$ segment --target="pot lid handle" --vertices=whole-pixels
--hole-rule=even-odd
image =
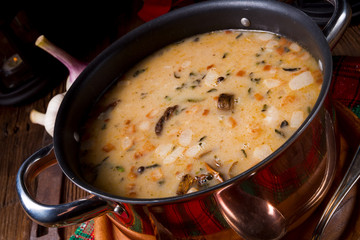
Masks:
[[[326,25],[323,30],[323,32],[329,44],[330,48],[333,48],[341,37],[349,23],[350,23],[351,17],[351,8],[347,1],[345,0],[326,0],[334,6],[334,11],[331,18],[330,19]]]
[[[33,198],[29,190],[30,183],[43,170],[57,163],[57,161],[54,155],[53,146],[52,144],[37,151],[27,159],[24,162],[21,166],[17,174],[16,181],[16,187],[20,202],[24,210],[31,219],[41,225],[48,227],[55,227],[66,226],[81,223],[97,216],[99,216],[113,209],[113,206],[106,201],[96,196],[92,195],[88,197],[68,203],[56,205],[48,205],[40,203]]]

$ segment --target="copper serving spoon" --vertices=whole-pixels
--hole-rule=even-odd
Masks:
[[[225,190],[221,191],[216,194],[216,199],[221,206],[222,206],[220,210],[223,216],[234,231],[238,233],[242,238],[249,240],[257,240],[262,239],[273,240],[277,240],[283,237],[286,232],[286,225],[284,216],[274,207],[268,202],[262,199],[242,191],[240,187],[237,185]]]

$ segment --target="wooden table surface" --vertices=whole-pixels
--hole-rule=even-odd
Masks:
[[[1,154],[0,161],[0,240],[21,239],[30,239],[32,222],[26,215],[21,207],[15,188],[15,180],[18,169],[24,160],[37,150],[47,145],[52,142],[52,138],[47,134],[42,126],[31,123],[29,116],[31,110],[36,109],[44,112],[50,99],[56,94],[64,91],[64,84],[62,83],[52,91],[45,96],[31,103],[19,106],[0,106],[0,150]],[[337,45],[333,50],[333,55],[360,56],[360,23],[353,22],[349,27]],[[67,178],[63,178],[61,190],[61,202],[68,202],[87,195],[87,193],[83,191],[70,182]],[[59,229],[60,239],[68,239],[74,232],[78,225]],[[131,25],[126,26],[122,31],[125,32],[138,25],[141,21],[136,21]],[[352,230],[360,233],[360,229]]]

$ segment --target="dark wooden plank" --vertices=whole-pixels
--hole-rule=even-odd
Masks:
[[[22,162],[35,151],[43,146],[46,140],[46,136],[42,127],[31,124],[29,117],[29,113],[33,106],[42,110],[49,98],[44,98],[31,105],[16,107],[0,107],[0,122],[1,126],[0,147],[1,151],[0,172],[0,181],[1,185],[0,190],[0,239],[29,239],[31,222],[22,209],[18,201],[18,197],[15,188],[15,180],[17,172]]]
[[[360,24],[356,25],[353,25],[349,26],[344,34],[335,47],[332,52],[334,56],[335,55],[356,56],[360,56]]]

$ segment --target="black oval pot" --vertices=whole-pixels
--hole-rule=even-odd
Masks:
[[[151,238],[175,239],[196,238],[212,236],[230,236],[238,234],[255,239],[277,239],[282,237],[286,232],[302,222],[319,203],[331,184],[338,154],[333,112],[328,96],[332,73],[332,58],[329,45],[333,45],[349,21],[341,16],[349,11],[345,1],[336,2],[335,12],[324,32],[306,15],[297,9],[283,3],[272,1],[229,1],[210,1],[191,5],[169,13],[139,27],[118,40],[93,60],[81,74],[66,94],[58,113],[54,133],[54,149],[58,163],[66,176],[78,186],[93,195],[89,198],[58,206],[48,206],[38,203],[31,198],[25,187],[25,181],[28,169],[34,165],[35,159],[42,159],[52,150],[52,145],[36,153],[27,160],[19,171],[17,188],[24,209],[32,219],[46,226],[62,226],[84,221],[95,216],[107,213],[115,225],[131,238]],[[193,35],[223,29],[242,29],[268,31],[284,36],[298,43],[309,51],[322,66],[324,79],[320,95],[312,111],[305,121],[292,137],[271,155],[252,168],[229,180],[205,190],[181,196],[156,199],[132,199],[113,195],[96,188],[85,181],[81,175],[79,163],[79,131],[93,105],[128,69],[148,55],[169,44]],[[267,222],[259,223],[259,219],[258,215],[263,219],[274,219],[274,223],[269,227]],[[266,212],[256,206],[266,203],[270,210]],[[37,212],[29,206],[38,205]]]

